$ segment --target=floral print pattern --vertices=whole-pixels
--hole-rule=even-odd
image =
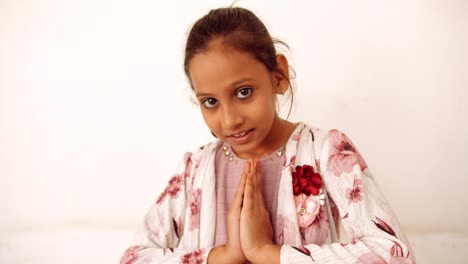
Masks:
[[[181,259],[180,263],[183,264],[200,264],[204,262],[204,258],[203,255],[204,251],[202,249],[198,249],[198,250],[193,251],[182,256]]]
[[[138,252],[145,247],[140,246],[132,246],[126,250],[121,258],[120,263],[121,264],[132,264],[137,260]]]
[[[319,212],[314,221],[311,225],[305,228],[300,227],[300,233],[303,244],[311,244],[322,245],[326,240],[328,236],[329,228],[329,221],[326,206],[320,206]]]
[[[330,150],[328,162],[328,171],[336,176],[340,176],[343,172],[350,173],[355,165],[359,165],[362,171],[366,169],[367,165],[362,157],[358,151],[346,135],[334,129],[329,132],[328,137],[330,144]]]
[[[163,202],[167,195],[168,195],[172,198],[177,198],[179,192],[181,188],[181,184],[183,180],[181,175],[174,175],[169,181],[168,185],[162,193],[158,198],[156,202],[157,204],[161,204]]]
[[[390,264],[413,264],[413,262],[410,258],[400,257],[391,257],[390,260]]]
[[[193,191],[192,190],[192,195],[189,203],[191,218],[190,226],[189,230],[192,231],[199,228],[200,222],[200,208],[202,191],[200,188]]]
[[[395,242],[395,245],[391,248],[390,253],[393,257],[394,256],[400,257],[403,256],[403,249],[399,244]]]
[[[303,246],[297,246],[299,247],[293,246],[292,247],[292,248],[305,255],[311,258],[312,262],[314,262],[314,258],[313,258],[311,253],[309,249]]]
[[[346,198],[348,199],[349,203],[357,203],[361,201],[363,197],[362,195],[361,184],[361,180],[359,179],[355,179],[353,184],[353,188],[348,188],[346,191]]]
[[[376,220],[374,221],[373,219],[374,224],[380,229],[385,232],[391,235],[396,237],[395,231],[383,220],[380,218],[376,216],[375,218]]]
[[[284,164],[283,171],[285,168],[289,168],[290,173],[292,174],[294,171],[294,165],[296,162],[296,157],[294,154],[290,159],[288,164]],[[286,160],[285,161],[286,163]]]

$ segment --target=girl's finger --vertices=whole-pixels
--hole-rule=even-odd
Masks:
[[[256,189],[257,185],[256,178],[255,172],[256,174],[255,160],[251,159],[252,160],[249,160],[250,165],[249,169],[249,173],[251,176],[252,181],[251,182],[253,189]]]
[[[239,209],[241,209],[243,200],[244,191],[247,175],[246,171],[246,167],[244,165],[244,169],[240,179],[239,184],[234,197],[231,207]]]
[[[253,165],[254,169],[253,174],[255,178],[255,186],[258,191],[261,192],[262,188],[262,176],[260,168],[260,160],[255,160],[254,167]]]
[[[252,188],[254,192],[254,198],[257,200],[262,194],[261,177],[260,179],[258,160],[251,160],[251,163],[250,174],[252,178]]]
[[[246,175],[244,191],[243,207],[249,209],[253,206],[254,188],[253,184],[253,180],[254,180],[252,176],[251,169],[252,165],[250,161],[246,161],[245,167],[247,171]]]
[[[254,178],[255,200],[255,204],[256,208],[264,207],[263,195],[262,188],[262,176],[260,168],[260,162],[259,160],[255,160],[253,164],[252,177]]]
[[[244,168],[246,172],[246,185],[251,185],[252,187],[253,183],[252,172],[252,167],[253,167],[251,162],[250,160],[245,162]]]

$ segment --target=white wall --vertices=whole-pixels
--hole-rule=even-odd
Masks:
[[[184,40],[190,25],[210,8],[226,5],[232,1],[165,1],[65,0],[23,1],[1,0],[0,9],[0,231],[54,228],[58,226],[134,227],[163,188],[184,152],[195,148],[211,138],[196,107],[190,103],[190,90],[181,69]],[[359,148],[405,228],[409,231],[455,231],[467,233],[468,199],[465,195],[468,157],[467,92],[468,74],[467,1],[432,1],[281,1],[243,0],[238,5],[251,8],[269,27],[273,35],[287,42],[291,47],[290,60],[297,73],[294,120],[302,120],[325,129],[335,127],[347,132]]]

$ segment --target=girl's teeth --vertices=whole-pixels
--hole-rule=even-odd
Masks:
[[[233,135],[236,137],[240,137],[245,135],[247,132],[245,131],[238,134]]]

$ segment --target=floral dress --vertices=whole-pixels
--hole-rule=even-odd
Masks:
[[[378,188],[363,158],[348,137],[338,130],[323,130],[299,123],[285,146],[286,161],[283,165],[279,184],[275,233],[275,242],[281,245],[280,263],[414,263],[414,259],[408,242],[400,227],[397,219]],[[162,193],[150,208],[136,234],[133,244],[125,252],[121,259],[121,264],[158,263],[206,263],[208,255],[214,244],[216,215],[215,168],[215,153],[221,141],[214,141],[191,153],[186,153],[178,169]],[[345,233],[339,233],[341,224]]]

